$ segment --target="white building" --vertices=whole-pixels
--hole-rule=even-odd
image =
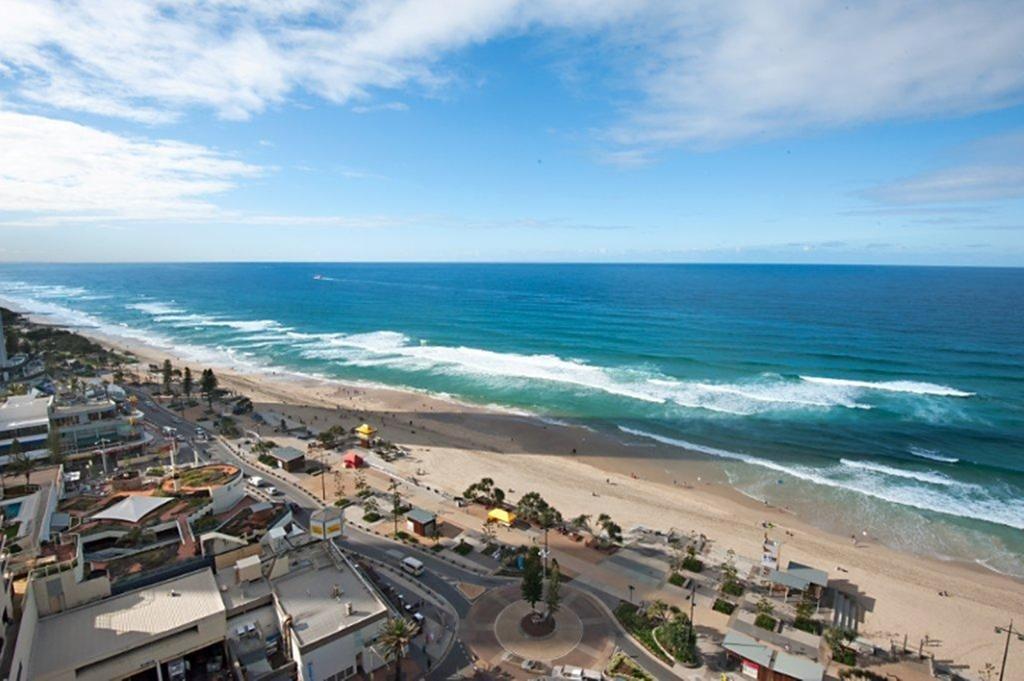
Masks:
[[[165,679],[167,663],[204,648],[222,644],[226,631],[225,608],[211,569],[204,569],[145,588],[102,599],[52,615],[41,617],[32,593],[37,581],[31,581],[26,596],[21,626],[9,676],[10,681],[109,681],[127,678],[159,664]]]
[[[239,559],[230,568],[219,570],[217,576],[228,613],[228,646],[234,660],[249,674],[257,676],[270,670],[267,652],[274,650],[283,652],[300,681],[340,681],[359,673],[368,673],[383,666],[386,662],[374,647],[390,613],[385,600],[352,564],[326,543],[317,541],[264,558],[250,555]]]
[[[18,440],[23,453],[33,458],[41,458],[47,456],[47,439],[49,431],[49,410],[53,398],[47,397],[38,398],[32,395],[22,395],[18,396],[9,396],[0,406],[0,464],[6,464],[9,458],[7,455],[14,440]]]

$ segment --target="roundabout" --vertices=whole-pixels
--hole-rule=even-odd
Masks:
[[[491,668],[501,665],[508,670],[517,670],[522,660],[539,660],[550,665],[568,664],[591,668],[602,668],[613,652],[615,629],[606,612],[592,596],[569,585],[564,585],[562,602],[558,612],[549,618],[543,616],[543,604],[538,604],[539,618],[535,620],[531,606],[521,599],[519,585],[509,585],[488,591],[479,597],[462,623],[460,635],[480,662]]]

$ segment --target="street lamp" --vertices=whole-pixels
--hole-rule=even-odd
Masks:
[[[1014,629],[1013,621],[1011,620],[1008,627],[995,626],[994,630],[996,634],[1006,633],[1006,642],[1004,648],[1004,652],[1001,665],[999,681],[1003,681],[1008,653],[1009,645],[1012,636],[1015,634],[1020,641],[1024,641],[1024,635],[1018,630]]]
[[[628,584],[629,596],[629,601],[632,605],[633,601],[633,593],[635,588],[634,585],[630,584],[629,586]]]

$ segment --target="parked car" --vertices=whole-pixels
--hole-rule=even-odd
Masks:
[[[521,669],[528,672],[539,674],[545,673],[546,665],[538,660],[528,659],[521,662]]]

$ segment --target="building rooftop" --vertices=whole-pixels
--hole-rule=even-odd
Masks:
[[[801,591],[806,589],[810,584],[809,580],[798,574],[787,571],[772,570],[769,574],[769,580],[774,584]]]
[[[770,667],[773,655],[772,649],[747,635],[731,629],[727,632],[722,644],[724,649],[764,667]]]
[[[806,658],[800,657],[783,652],[778,652],[772,669],[776,672],[801,681],[821,681],[824,675],[824,670],[822,666]]]
[[[305,456],[304,453],[297,449],[292,447],[275,447],[270,453],[271,456],[276,459],[283,462],[288,462],[296,460]]]
[[[302,550],[286,554],[291,562],[290,572],[271,580],[280,607],[294,622],[292,631],[301,647],[316,646],[319,642],[329,640],[335,635],[371,619],[386,617],[387,607],[367,585],[347,561],[335,564],[322,543],[318,542],[306,547]],[[351,615],[346,611],[346,604],[351,604]]]
[[[810,583],[824,588],[828,586],[828,572],[808,566],[792,561],[790,561],[787,568],[787,572],[793,575],[797,575]]]
[[[154,586],[122,594],[41,619],[37,625],[28,679],[43,676],[64,669],[80,667],[107,659],[165,636],[190,627],[197,621],[225,611],[212,571],[205,569]]]
[[[138,523],[147,515],[164,505],[175,500],[174,497],[161,497],[137,495],[131,495],[93,515],[91,519],[96,520],[115,520],[133,523]]]
[[[436,520],[436,514],[432,512],[419,508],[414,508],[405,514],[408,519],[421,524],[433,522]]]
[[[38,398],[31,395],[21,395],[19,396],[9,396],[4,403],[0,405],[0,431],[44,425],[49,423],[48,407],[50,398]]]

